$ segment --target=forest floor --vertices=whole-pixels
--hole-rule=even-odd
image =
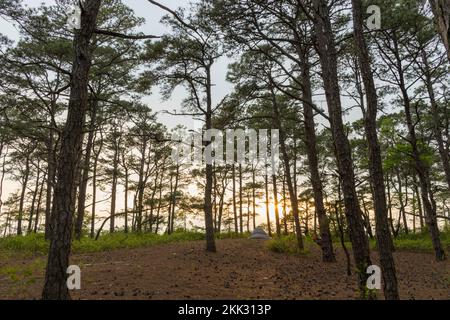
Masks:
[[[72,291],[72,298],[77,299],[159,299],[354,299],[358,297],[355,274],[346,276],[346,261],[342,249],[337,249],[337,263],[328,264],[321,261],[321,252],[318,246],[310,244],[307,253],[298,255],[270,252],[264,241],[243,239],[217,240],[218,253],[205,253],[203,241],[180,242],[135,249],[123,249],[85,254],[72,255],[71,264],[79,265],[82,271],[82,288],[78,291]],[[435,262],[433,254],[399,251],[395,254],[401,299],[450,299],[450,260],[440,263]],[[43,284],[45,256],[33,256],[31,257],[1,257],[0,262],[0,299],[39,299]],[[377,253],[373,252],[373,262],[378,263]]]

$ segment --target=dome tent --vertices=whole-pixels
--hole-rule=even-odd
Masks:
[[[249,239],[257,239],[266,240],[271,239],[271,237],[267,235],[267,233],[260,227],[256,227],[258,228],[254,229]]]

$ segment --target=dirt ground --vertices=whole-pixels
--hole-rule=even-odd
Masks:
[[[319,247],[312,247],[309,254],[298,256],[273,253],[266,248],[263,241],[241,239],[239,240],[218,240],[218,253],[205,253],[203,242],[190,242],[135,249],[124,249],[91,254],[73,255],[71,264],[79,265],[82,271],[82,290],[72,292],[73,299],[137,299],[141,300],[156,299],[351,299],[357,298],[356,275],[346,276],[345,256],[341,250],[337,250],[338,263],[328,264],[322,262]],[[450,299],[450,261],[436,263],[432,254],[405,252],[396,252],[395,255],[401,299]],[[31,264],[39,265],[34,271],[21,279],[14,281],[4,275],[0,275],[0,299],[39,299],[43,283],[43,268],[45,257],[15,261],[11,259],[0,261],[0,268],[10,265],[26,267]],[[377,254],[373,252],[373,262],[378,263]]]

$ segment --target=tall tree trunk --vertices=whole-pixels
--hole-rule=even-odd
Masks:
[[[2,166],[0,178],[0,215],[2,214],[2,210],[3,202],[2,203],[3,187],[4,180],[6,173],[6,159],[8,154],[8,150],[3,154],[2,165]],[[4,148],[4,144],[1,144],[0,150],[0,154],[1,156]],[[6,232],[7,225],[5,225],[5,230]]]
[[[175,182],[172,199],[172,207],[171,205],[172,210],[171,217],[172,215],[171,224],[171,231],[173,234],[174,230],[175,213],[176,207],[177,195],[179,180],[179,176],[180,172],[179,171],[180,167],[178,166],[177,165],[175,177]]]
[[[265,202],[266,213],[267,227],[269,236],[272,236],[271,224],[270,217],[269,202],[270,202],[269,198],[268,177],[267,168],[266,166],[265,171],[265,194],[266,195]]]
[[[155,164],[155,170],[156,172],[153,187],[153,189],[151,193],[150,201],[150,205],[149,232],[152,233],[153,231],[154,219],[155,202],[156,194],[158,189],[159,175],[159,168],[157,164]]]
[[[396,67],[398,71],[398,83],[401,93],[403,101],[407,126],[408,130],[409,140],[412,150],[412,155],[414,162],[416,172],[419,179],[422,200],[424,208],[426,221],[432,240],[435,256],[437,261],[445,260],[445,253],[441,244],[436,214],[436,209],[433,205],[432,193],[429,176],[429,169],[422,159],[418,143],[415,126],[412,115],[412,107],[405,80],[403,70],[402,60],[399,53],[398,42],[397,38],[393,38]]]
[[[450,156],[448,152],[445,148],[442,132],[440,116],[439,115],[439,110],[434,91],[430,68],[426,52],[423,48],[421,52],[422,60],[424,67],[425,85],[426,85],[431,105],[431,110],[433,125],[433,130],[434,136],[438,145],[438,149],[441,159],[444,170],[445,175],[447,184],[450,190]],[[450,4],[449,6],[449,16],[450,14]]]
[[[204,205],[205,219],[206,243],[206,250],[210,252],[216,252],[216,247],[214,235],[214,229],[212,207],[212,193],[213,175],[213,171],[212,164],[206,164],[206,168],[205,201]],[[212,86],[211,71],[210,65],[206,69],[206,102],[207,108],[205,117],[206,131],[212,129],[212,94],[211,90]]]
[[[129,176],[128,167],[124,166],[125,179],[124,192],[124,201],[125,227],[125,233],[128,233],[129,231],[128,218],[128,203],[129,183]]]
[[[391,176],[388,174],[386,174],[386,178],[387,196],[388,206],[389,222],[391,231],[393,236],[396,237],[395,229],[394,224],[392,210],[392,206],[391,187],[390,189],[391,181]],[[394,250],[394,246],[392,249]]]
[[[96,210],[97,188],[97,179],[98,163],[101,152],[103,148],[103,139],[101,136],[98,152],[93,152],[95,153],[93,167],[92,188],[92,199],[91,216],[90,237],[90,238],[94,238],[95,236],[95,226]]]
[[[336,219],[339,231],[340,242],[346,257],[347,267],[347,275],[350,276],[351,274],[351,262],[350,255],[347,249],[345,242],[345,236],[343,224],[342,209],[341,207],[342,201],[341,183],[342,182],[338,181],[338,201],[335,201],[335,209]]]
[[[47,144],[47,167],[48,165],[47,172],[46,191],[45,227],[45,239],[48,240],[51,238],[52,230],[51,232],[52,210],[52,200],[56,171],[56,159],[54,141],[54,135],[51,131],[49,137]]]
[[[239,164],[239,221],[240,227],[239,225],[239,230],[242,235],[243,232],[243,193],[242,174],[242,166],[243,165]]]
[[[415,197],[417,200],[419,215],[419,219],[421,231],[423,231],[424,225],[424,218],[422,205],[421,198],[421,194],[419,191],[419,186],[417,180],[416,174],[414,174],[413,177],[413,185]]]
[[[232,195],[233,207],[234,225],[235,233],[237,234],[239,230],[238,225],[237,207],[236,196],[236,168],[234,162],[232,165]]]
[[[217,174],[216,165],[214,162],[213,167],[213,208],[214,216],[213,220],[214,224],[214,231],[217,232],[217,227],[218,223],[217,218],[218,220],[218,208],[217,201],[218,193]]]
[[[287,150],[286,141],[286,134],[282,126],[280,112],[273,87],[271,85],[271,94],[273,111],[273,115],[274,127],[279,130],[280,140],[280,146],[286,179],[286,183],[287,183],[294,220],[295,230],[297,239],[297,243],[300,250],[304,250],[303,236],[301,230],[299,210],[298,202],[293,181],[291,174],[291,170],[290,166],[289,157]],[[270,80],[273,85],[273,79],[270,79]]]
[[[407,221],[406,210],[404,210],[403,213],[402,217],[403,221],[404,229],[405,234],[409,234],[409,229]],[[405,180],[405,189],[406,203],[410,202],[409,201],[408,188],[408,178],[406,175]]]
[[[33,232],[36,234],[38,230],[39,226],[40,213],[41,209],[42,201],[42,197],[45,183],[45,179],[42,179],[38,198],[37,202],[37,206],[36,213],[35,222]],[[1,213],[1,209],[0,211]]]
[[[113,167],[112,180],[111,197],[110,218],[110,233],[114,233],[115,231],[115,227],[116,205],[117,192],[118,176],[119,155],[118,146],[117,144],[116,146],[117,140],[116,142],[115,140],[114,145],[115,151],[114,149]]]
[[[253,229],[256,229],[256,179],[255,174],[256,176],[256,170],[253,166],[252,171],[252,211]]]
[[[288,234],[288,230],[287,221],[288,217],[286,195],[286,174],[284,174],[283,177],[283,216],[284,230],[284,234],[286,235]]]
[[[368,208],[363,193],[360,197],[362,202],[363,208],[363,212],[362,212],[367,233],[372,240],[374,238],[372,230],[372,228],[370,220],[370,212]]]
[[[30,234],[32,230],[33,226],[33,216],[34,216],[37,205],[36,201],[38,197],[40,182],[40,175],[41,171],[40,164],[39,159],[36,167],[37,171],[35,186],[35,188],[33,192],[32,202],[30,212],[27,233]],[[37,213],[36,216],[38,217]]]
[[[329,227],[329,223],[323,201],[323,188],[321,178],[319,172],[319,165],[317,153],[317,139],[315,130],[314,115],[312,104],[312,91],[310,71],[310,66],[308,56],[309,47],[304,50],[299,50],[299,54],[301,58],[302,66],[301,78],[303,98],[304,99],[303,106],[305,138],[310,176],[310,180],[313,188],[315,207],[315,212],[319,220],[320,236],[320,243],[322,251],[322,258],[324,262],[332,262],[336,261]]]
[[[137,194],[137,209],[136,222],[137,230],[138,232],[142,232],[142,228],[143,206],[143,200],[145,187],[144,182],[145,159],[146,155],[147,145],[147,141],[145,138],[141,147],[141,155],[139,171],[139,178]]]
[[[86,150],[84,160],[82,167],[83,172],[78,195],[78,199],[77,216],[74,229],[74,236],[77,240],[81,239],[83,225],[85,213],[86,205],[86,200],[87,190],[89,178],[90,168],[91,156],[95,134],[95,127],[97,119],[97,113],[98,103],[95,99],[91,106],[90,114],[91,116],[88,137],[86,146]]]
[[[278,199],[277,182],[276,175],[274,174],[272,174],[272,183],[273,187],[274,203],[275,216],[276,230],[277,236],[281,237],[281,229],[279,212],[278,203]]]
[[[224,199],[225,195],[226,187],[227,186],[223,185],[222,191],[219,197],[220,198],[219,201],[218,216],[217,227],[217,232],[220,233],[221,233],[222,225],[222,221],[224,206]]]
[[[415,166],[419,179],[421,194],[421,196],[425,211],[425,220],[430,233],[435,253],[436,260],[441,261],[445,260],[445,253],[441,244],[436,214],[436,209],[433,205],[431,186],[430,187],[428,175],[429,175],[428,169],[420,157],[420,152],[418,148],[417,138],[415,133],[415,129],[412,120],[409,100],[405,100],[405,112],[407,120],[406,120],[409,132],[409,137],[412,147],[412,153],[414,158]]]
[[[349,141],[346,135],[342,117],[342,108],[340,98],[340,92],[337,67],[337,52],[331,24],[328,1],[324,0],[313,0],[313,4],[315,33],[317,41],[317,47],[322,69],[322,77],[324,85],[330,120],[339,174],[341,180],[345,206],[345,212],[349,229],[350,239],[352,243],[353,253],[357,270],[358,270],[359,288],[362,295],[366,290],[366,284],[368,277],[366,270],[368,266],[372,265],[369,250],[368,238],[365,232],[355,186],[355,180],[351,150]]]
[[[251,196],[249,191],[247,194],[247,221],[246,232],[248,233],[250,232],[250,228],[251,210]]]
[[[397,226],[395,229],[394,234],[397,237],[401,228],[401,219],[405,210],[406,210],[407,202],[405,203],[403,195],[403,186],[399,168],[397,167],[395,168],[398,184],[397,193],[399,200],[400,205],[398,217]]]
[[[432,10],[436,20],[438,30],[440,34],[445,47],[447,52],[447,56],[450,62],[450,2],[447,0],[429,0],[432,8]]]
[[[22,227],[24,208],[24,204],[26,195],[26,191],[29,178],[30,170],[30,159],[29,154],[27,154],[24,174],[22,182],[22,187],[19,204],[18,220],[17,229],[17,235],[21,235],[23,234]]]
[[[45,300],[66,299],[71,299],[66,283],[69,258],[71,249],[72,227],[72,214],[75,208],[74,193],[76,186],[76,174],[81,153],[83,132],[88,98],[88,77],[91,64],[91,54],[90,41],[94,30],[101,2],[100,0],[85,0],[81,16],[81,29],[75,31],[74,48],[74,58],[71,81],[71,90],[66,124],[63,131],[60,152],[57,169],[57,178],[53,205],[55,214],[53,229],[46,270],[45,283],[42,296]]]
[[[173,192],[173,175],[171,175],[170,178],[170,183],[169,202],[168,211],[167,230],[167,234],[169,234],[169,236],[172,232],[171,230],[172,212],[172,208],[173,200],[172,202]]]
[[[162,204],[163,183],[163,181],[165,169],[165,161],[162,166],[160,180],[158,189],[159,189],[158,205],[157,209],[156,220],[155,234],[158,234],[159,230],[160,220],[160,215]]]

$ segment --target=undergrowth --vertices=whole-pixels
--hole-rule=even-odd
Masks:
[[[165,244],[177,242],[194,241],[205,240],[205,234],[200,232],[186,231],[179,231],[169,234],[158,235],[153,233],[130,233],[118,232],[111,234],[104,234],[97,241],[88,237],[83,237],[80,241],[74,240],[72,243],[72,253],[87,253],[114,250],[115,249],[134,248]],[[43,234],[31,234],[24,236],[13,236],[0,239],[0,250],[5,255],[10,255],[14,253],[46,255],[49,249],[49,242],[45,238]],[[215,236],[220,239],[239,238],[248,237],[248,234],[223,233]]]

